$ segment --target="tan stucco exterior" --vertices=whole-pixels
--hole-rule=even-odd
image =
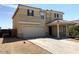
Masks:
[[[35,37],[41,37],[46,36],[50,36],[49,33],[49,26],[47,24],[52,22],[56,20],[63,20],[63,16],[64,13],[62,12],[50,10],[45,10],[38,8],[27,6],[22,5],[18,5],[17,9],[13,16],[13,28],[16,29],[17,29],[17,36],[21,38]],[[55,25],[50,26],[52,27],[52,36],[55,37],[53,36],[57,37],[57,26]],[[27,16],[27,9],[32,10],[34,10],[34,16]],[[44,14],[44,19],[41,19],[40,14],[41,9],[43,11],[45,15]],[[54,15],[55,13],[61,15],[62,15],[61,17],[54,17]],[[60,28],[60,32],[62,28],[62,27],[61,25]],[[62,32],[65,33],[66,33],[66,31]],[[66,27],[65,25],[64,27]]]

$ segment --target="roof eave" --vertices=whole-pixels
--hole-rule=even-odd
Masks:
[[[12,20],[14,18],[16,14],[19,9],[19,3],[12,17]]]

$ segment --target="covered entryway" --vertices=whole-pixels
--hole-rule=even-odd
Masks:
[[[66,37],[67,37],[66,30],[66,25],[60,25],[59,28],[59,34],[61,38]]]
[[[64,25],[59,25],[59,36],[62,37],[66,37],[66,26]],[[57,34],[58,30],[57,25],[53,25],[51,26],[52,28],[52,32],[51,30],[52,35],[50,36],[54,37],[57,37],[58,32]],[[50,31],[49,30],[49,32],[50,32]]]
[[[52,36],[55,37],[60,38],[64,37],[68,37],[69,35],[68,30],[68,26],[71,24],[75,24],[73,23],[68,21],[60,20],[55,20],[57,21],[53,21],[53,22],[48,24],[48,26],[52,26]]]
[[[49,34],[51,37],[52,33],[52,26],[49,26]]]

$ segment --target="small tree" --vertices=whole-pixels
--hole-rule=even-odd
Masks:
[[[75,27],[71,26],[69,28],[69,35],[70,37],[74,37],[75,35],[74,28]]]
[[[72,26],[70,27],[69,28],[69,33],[70,37],[76,37],[77,36],[78,38],[79,34],[79,26]]]

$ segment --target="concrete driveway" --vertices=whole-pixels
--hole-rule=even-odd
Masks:
[[[65,54],[63,53],[67,54],[70,53],[68,54],[75,53],[79,53],[79,43],[77,42],[71,41],[71,39],[66,39],[58,40],[50,38],[38,38],[40,39],[36,39],[32,40],[34,39],[30,40],[29,41],[47,50],[52,53],[59,54]]]

